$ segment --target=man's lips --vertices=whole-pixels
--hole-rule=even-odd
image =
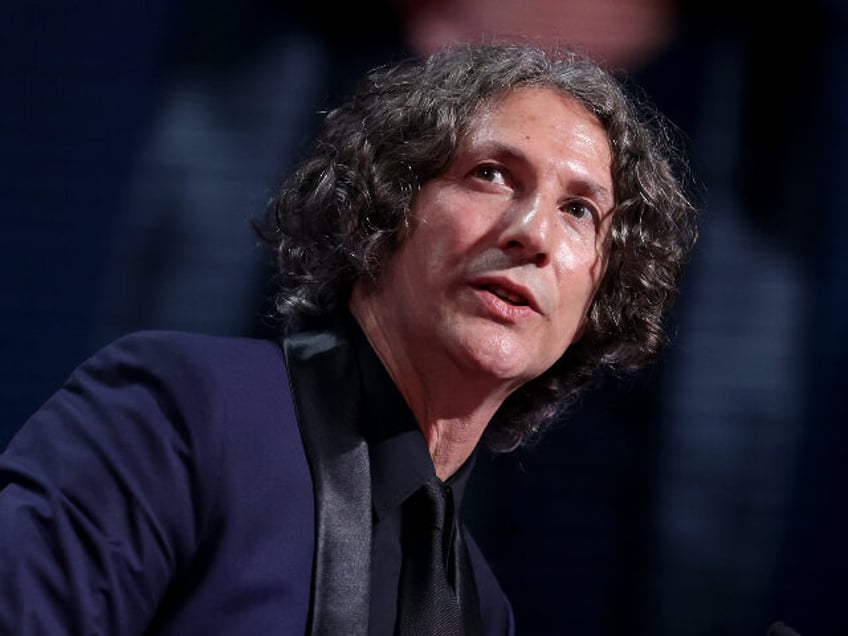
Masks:
[[[510,305],[519,306],[528,306],[536,312],[541,314],[543,313],[535,296],[530,289],[509,279],[501,277],[478,277],[471,281],[471,286],[477,289],[488,291]]]

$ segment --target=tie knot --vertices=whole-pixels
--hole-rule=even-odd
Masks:
[[[443,531],[452,521],[453,510],[452,493],[450,487],[434,476],[424,484],[411,498],[410,504],[413,509],[411,514],[415,518],[414,522],[422,528],[433,527]]]

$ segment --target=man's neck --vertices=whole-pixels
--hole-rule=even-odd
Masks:
[[[380,315],[360,287],[355,286],[349,309],[380,360],[410,408],[425,439],[438,476],[444,481],[455,473],[472,454],[489,422],[508,394],[504,389],[503,395],[487,384],[475,383],[472,378],[449,365],[409,359],[409,349],[392,342],[392,332],[383,325]]]

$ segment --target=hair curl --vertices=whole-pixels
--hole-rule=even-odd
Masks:
[[[670,125],[645,102],[627,94],[621,82],[587,58],[573,52],[554,52],[519,44],[458,44],[423,60],[409,60],[374,70],[364,78],[349,101],[328,113],[311,154],[285,182],[279,194],[271,201],[261,235],[274,249],[279,287],[274,304],[290,328],[321,323],[346,308],[354,281],[363,276],[377,278],[402,240],[413,200],[421,185],[448,169],[478,110],[519,87],[544,87],[556,89],[578,101],[598,118],[608,135],[612,152],[615,204],[607,249],[607,267],[589,311],[585,332],[549,370],[512,393],[485,432],[486,444],[495,451],[508,451],[537,436],[604,370],[627,373],[649,364],[665,342],[664,315],[675,297],[682,266],[696,238],[695,210],[688,196],[688,172],[671,135]]]

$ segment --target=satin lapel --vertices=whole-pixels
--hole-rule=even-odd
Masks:
[[[283,340],[291,387],[306,452],[315,488],[316,530],[310,633],[315,636],[364,635],[368,630],[371,529],[372,512],[368,450],[366,442],[355,426],[359,408],[359,376],[349,345],[330,332],[297,334]]]

